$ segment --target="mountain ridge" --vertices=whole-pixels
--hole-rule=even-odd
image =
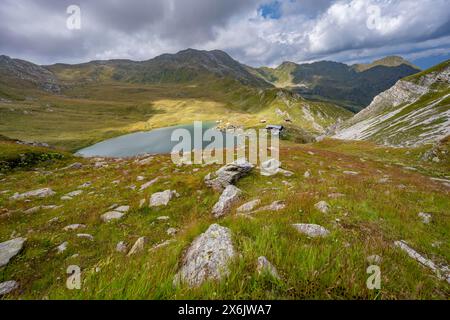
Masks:
[[[450,60],[449,60],[413,76],[407,77],[397,82],[394,86],[375,97],[370,105],[352,118],[342,124],[340,128],[334,136],[335,138],[353,140],[370,140],[387,145],[402,146],[417,146],[438,141],[450,135]]]

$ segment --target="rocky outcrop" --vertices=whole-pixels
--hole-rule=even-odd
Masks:
[[[220,197],[218,201],[214,206],[212,210],[213,215],[217,218],[222,216],[228,213],[232,206],[234,204],[238,201],[242,191],[236,187],[232,185],[228,185],[223,192]]]
[[[226,187],[230,185],[234,185],[238,180],[246,175],[253,169],[253,165],[244,159],[239,159],[234,162],[224,166],[218,170],[213,174],[209,174],[205,177],[205,181],[206,185],[212,188],[217,191],[223,191]]]
[[[11,240],[10,240],[0,243],[0,267],[2,267],[8,264],[11,258],[12,258],[18,254],[23,248],[24,244],[26,240],[25,238],[16,238]]]
[[[183,263],[181,268],[174,279],[174,284],[185,283],[192,287],[197,287],[207,280],[220,280],[229,274],[228,264],[235,255],[235,251],[232,242],[230,229],[214,224],[209,227],[207,231],[196,238],[190,246],[183,258]]]
[[[56,194],[52,189],[48,188],[44,188],[40,189],[34,190],[20,194],[16,192],[11,198],[10,196],[10,200],[21,200],[31,198],[43,198],[52,196]]]
[[[177,195],[176,191],[169,190],[165,190],[165,191],[152,194],[149,205],[151,207],[167,206],[170,201],[173,197]]]
[[[413,249],[405,242],[405,241],[402,240],[394,242],[394,245],[404,251],[410,257],[418,262],[432,271],[441,279],[446,280],[450,284],[450,268],[447,266],[439,266],[429,259],[428,259]]]

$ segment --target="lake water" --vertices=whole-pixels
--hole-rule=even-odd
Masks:
[[[129,157],[147,154],[166,154],[171,153],[173,147],[179,143],[179,141],[171,141],[172,132],[177,129],[187,129],[190,133],[193,140],[194,136],[194,124],[184,125],[162,128],[144,132],[138,132],[124,135],[103,141],[86,148],[79,150],[76,154],[86,157]],[[202,136],[205,131],[214,127],[216,125],[212,122],[204,123],[202,125]],[[235,138],[232,134],[220,133],[224,136],[224,141]],[[203,141],[203,148],[206,148],[211,142],[209,141]],[[190,143],[194,146],[193,142]]]

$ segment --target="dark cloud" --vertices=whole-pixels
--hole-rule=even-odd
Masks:
[[[274,65],[286,60],[299,62],[325,58],[341,60],[365,59],[386,54],[436,54],[436,48],[442,51],[450,46],[450,13],[448,9],[450,0],[400,0],[396,1],[376,0],[280,0],[279,15],[264,18],[259,8],[274,2],[270,0],[94,0],[1,0],[0,5],[0,54],[5,54],[45,64],[57,62],[79,62],[96,59],[125,58],[144,60],[166,52],[174,52],[190,47],[202,49],[221,49],[227,51],[240,61],[253,65]],[[66,25],[66,9],[71,3],[81,6],[82,30],[67,30]],[[370,15],[369,8],[374,5],[380,7],[381,17],[376,29],[368,29],[367,24]]]

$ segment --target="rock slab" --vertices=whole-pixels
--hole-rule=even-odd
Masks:
[[[185,283],[192,287],[197,287],[207,280],[220,280],[229,274],[228,264],[235,255],[235,251],[232,242],[230,230],[217,224],[212,224],[208,230],[196,238],[188,249],[183,259],[183,264],[180,270],[174,280],[174,284]]]

